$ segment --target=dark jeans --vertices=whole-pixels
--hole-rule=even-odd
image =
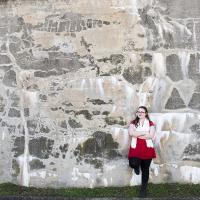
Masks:
[[[129,166],[132,168],[140,168],[141,166],[142,176],[142,185],[147,185],[149,177],[149,169],[152,159],[142,159],[134,157],[133,157],[129,159]]]

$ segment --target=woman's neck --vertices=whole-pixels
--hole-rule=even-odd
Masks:
[[[140,118],[142,119],[139,119],[140,122],[144,122],[145,118]]]

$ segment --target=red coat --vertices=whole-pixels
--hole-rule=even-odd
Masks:
[[[137,138],[136,148],[132,148],[130,145],[130,147],[128,155],[128,158],[135,157],[142,159],[149,159],[156,158],[156,156],[155,149],[151,147],[147,147],[146,142],[146,140],[144,139]],[[154,123],[151,121],[149,121],[149,125],[152,126],[154,126]],[[129,124],[134,124],[134,121],[133,121]]]

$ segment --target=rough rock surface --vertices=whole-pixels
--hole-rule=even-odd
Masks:
[[[200,0],[189,1],[185,0],[127,0],[123,1],[113,0],[56,0],[9,0],[0,2],[0,147],[0,182],[11,182],[27,186],[46,187],[64,187],[68,186],[85,187],[136,185],[140,182],[128,166],[127,156],[130,140],[127,129],[130,121],[134,117],[134,113],[139,105],[144,105],[148,107],[151,119],[156,123],[157,137],[155,143],[157,157],[152,163],[150,173],[150,181],[156,183],[166,182],[195,183],[200,183],[200,121],[200,23]]]

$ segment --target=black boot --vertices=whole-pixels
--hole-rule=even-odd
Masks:
[[[147,196],[147,184],[142,184],[140,190],[139,194],[139,198],[146,198]]]
[[[139,167],[136,167],[135,169],[134,167],[134,171],[136,175],[139,175],[140,174],[140,170]]]

